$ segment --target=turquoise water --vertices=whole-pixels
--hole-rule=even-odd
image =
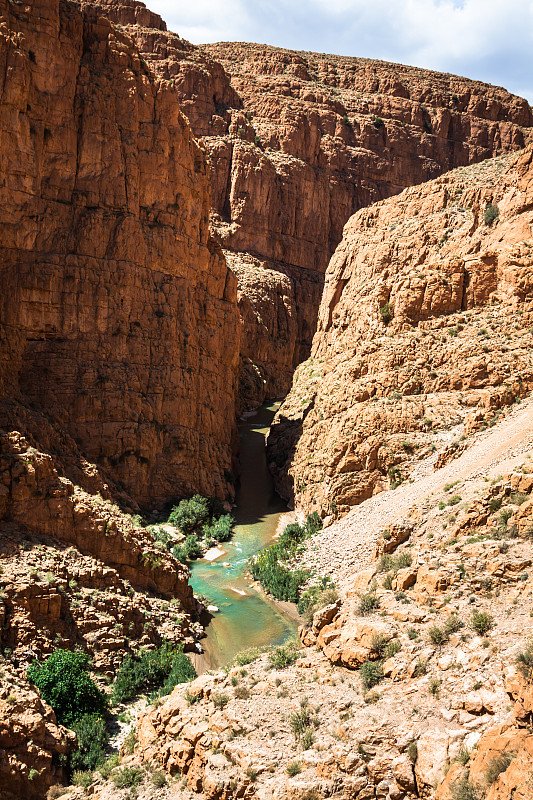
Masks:
[[[265,405],[239,424],[241,473],[240,487],[236,499],[236,508],[232,512],[237,520],[232,541],[223,544],[224,555],[211,563],[201,559],[192,563],[190,582],[195,592],[205,596],[210,604],[216,605],[220,611],[214,615],[206,630],[206,637],[202,640],[209,666],[214,668],[228,663],[236,653],[248,647],[281,643],[296,632],[296,624],[253,587],[250,577],[245,577],[248,559],[271,542],[276,531],[280,515],[288,509],[285,503],[274,491],[272,479],[266,465],[265,436],[279,404]]]

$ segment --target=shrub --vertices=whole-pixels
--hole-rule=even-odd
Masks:
[[[485,208],[484,213],[484,220],[486,225],[490,226],[499,216],[499,209],[497,205],[490,202]]]
[[[104,779],[107,780],[111,774],[114,768],[116,768],[120,763],[120,757],[119,753],[115,753],[108,758],[108,759],[98,766],[98,770]]]
[[[435,625],[429,628],[428,634],[431,641],[434,645],[439,646],[443,644],[447,641],[447,637],[445,632],[439,627]]]
[[[203,524],[207,522],[209,517],[209,499],[196,494],[193,497],[187,500],[182,500],[178,505],[173,507],[168,519],[168,523],[178,528],[185,534],[189,534],[194,531],[198,532],[201,528]]]
[[[300,704],[300,710],[292,713],[289,718],[289,723],[296,740],[300,740],[305,733],[313,726],[318,726],[318,720],[314,715],[308,704],[307,698],[303,698]]]
[[[167,780],[164,772],[160,771],[156,771],[152,773],[151,779],[152,785],[156,788],[162,788],[167,785]]]
[[[116,704],[130,700],[142,692],[149,689],[159,689],[158,695],[162,695],[170,693],[176,684],[188,682],[196,677],[196,672],[190,661],[183,652],[182,645],[174,646],[166,642],[161,647],[150,651],[146,650],[135,656],[126,656],[121,667],[118,671],[112,695],[112,701]]]
[[[401,650],[401,643],[399,639],[395,639],[390,642],[386,646],[384,655],[385,659],[391,658]]]
[[[69,727],[85,715],[101,714],[107,706],[105,696],[88,674],[89,664],[89,657],[84,653],[58,649],[42,662],[34,661],[27,671],[28,680],[40,689],[43,699],[50,704],[56,714],[58,722]]]
[[[113,773],[112,778],[113,782],[117,788],[124,788],[137,787],[143,779],[143,773],[142,769],[133,767],[127,767],[127,766]]]
[[[234,694],[235,698],[240,699],[248,699],[250,695],[249,689],[247,687],[243,686],[237,686],[234,690]]]
[[[392,313],[390,303],[388,300],[384,305],[380,307],[380,314],[383,322],[386,326],[390,321],[392,317]]]
[[[270,547],[263,550],[250,560],[250,568],[253,578],[259,581],[266,591],[278,599],[293,602],[298,602],[302,585],[309,579],[310,571],[301,569],[291,570],[287,564],[296,554],[298,545],[302,543],[309,534],[308,530],[297,523],[292,523],[285,528],[278,541]]]
[[[378,634],[373,635],[371,642],[371,650],[372,654],[378,658],[382,658],[385,652],[387,644],[387,637],[382,634],[378,633]]]
[[[338,598],[338,593],[328,576],[320,579],[319,583],[309,586],[300,596],[298,603],[298,611],[300,615],[306,613],[306,620],[310,621],[315,611],[328,605],[335,602]]]
[[[518,669],[522,675],[527,681],[531,681],[533,677],[533,639],[526,647],[525,651],[518,653],[516,660],[518,667]]]
[[[289,763],[286,768],[287,773],[291,778],[301,773],[302,769],[301,763],[297,761]]]
[[[274,649],[270,655],[269,660],[273,669],[282,669],[294,663],[300,656],[300,650],[298,642],[294,641],[291,641]]]
[[[470,751],[466,746],[462,746],[459,751],[455,759],[459,763],[460,763],[465,767],[470,758]]]
[[[257,647],[252,647],[237,653],[234,659],[234,663],[240,666],[244,666],[258,659],[263,652],[264,651]]]
[[[72,781],[74,785],[79,786],[86,790],[93,783],[94,777],[93,773],[90,771],[82,771],[78,770],[74,772],[72,777]]]
[[[477,788],[469,782],[468,778],[464,777],[452,783],[451,792],[452,800],[481,800],[481,796]]]
[[[375,116],[373,117],[372,118],[372,122],[375,128],[379,129],[384,126],[384,122],[382,118]]]
[[[307,515],[305,523],[305,529],[308,535],[312,535],[322,529],[323,525],[322,520],[317,512],[315,511]]]
[[[365,661],[361,666],[359,670],[359,674],[364,688],[369,689],[378,684],[383,678],[382,666],[380,662]]]
[[[510,753],[506,752],[493,758],[489,763],[485,771],[484,776],[487,787],[489,787],[498,779],[499,775],[506,771],[510,764],[514,756]]]
[[[314,736],[312,730],[309,729],[301,736],[300,741],[301,746],[303,751],[309,750],[314,742]],[[301,794],[302,800],[318,800],[318,793],[316,793],[316,790],[307,790],[302,796]]]
[[[132,728],[128,733],[124,740],[123,745],[124,752],[128,755],[132,755],[134,751],[137,740],[137,734],[135,728]]]
[[[365,615],[369,614],[380,606],[380,602],[378,597],[375,592],[372,592],[361,595],[359,604],[358,608],[360,615]]]
[[[491,615],[487,612],[474,612],[472,619],[472,626],[476,633],[481,636],[485,635],[494,625],[494,621]]]
[[[73,724],[72,728],[76,733],[78,741],[78,749],[70,754],[69,762],[72,769],[81,771],[94,769],[105,761],[105,755],[109,740],[109,735],[103,718],[95,714],[86,714]]]
[[[230,699],[228,695],[224,693],[214,693],[210,696],[216,708],[221,709],[221,710],[228,704]]]
[[[461,621],[455,614],[451,614],[447,619],[444,624],[444,628],[445,632],[448,637],[457,632],[464,625]]]
[[[409,743],[407,750],[407,754],[412,764],[416,763],[418,755],[418,749],[416,740]]]
[[[211,537],[210,538],[218,542],[224,542],[231,538],[231,536],[234,524],[234,519],[229,513],[221,516],[210,525],[204,525],[203,532],[205,538]]]

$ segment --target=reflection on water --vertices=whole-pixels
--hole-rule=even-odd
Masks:
[[[266,465],[265,436],[279,404],[261,407],[258,412],[239,423],[241,467],[241,480],[234,512],[236,524],[232,541],[223,545],[224,554],[214,561],[197,560],[191,566],[191,585],[196,593],[205,595],[209,603],[219,607],[220,612],[215,614],[207,629],[207,636],[202,641],[210,666],[216,667],[229,662],[237,652],[248,647],[281,643],[296,631],[296,624],[280,611],[266,598],[255,590],[244,576],[249,557],[267,545],[274,537],[280,514],[287,510],[285,503],[274,491],[272,480]]]

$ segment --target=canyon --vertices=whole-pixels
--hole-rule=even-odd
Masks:
[[[319,800],[323,797],[395,800],[528,800],[533,779],[531,647],[526,635],[533,609],[531,422],[533,291],[533,113],[524,99],[475,80],[367,59],[300,52],[251,43],[190,44],[138,0],[0,0],[0,222],[1,228],[0,379],[0,799],[5,800],[95,797]],[[330,588],[299,622],[299,641],[252,650],[173,690],[168,697],[144,698],[121,709],[111,763],[79,777],[66,766],[77,742],[27,677],[28,666],[61,648],[87,653],[98,685],[107,693],[125,658],[169,643],[199,654],[207,601],[194,595],[188,570],[156,536],[148,520],[161,522],[178,499],[198,494],[232,504],[240,471],[237,416],[284,396],[269,433],[266,457],[278,491],[292,505],[292,521],[316,511],[325,525],[295,552],[291,568],[308,568]],[[266,512],[246,508],[239,531],[263,521]],[[234,542],[241,593],[249,586]],[[172,541],[182,542],[188,532],[170,526]],[[263,429],[255,430],[255,445],[263,453]],[[491,621],[479,634],[475,616]]]

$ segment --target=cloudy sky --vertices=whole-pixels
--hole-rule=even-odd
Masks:
[[[533,0],[306,0],[169,0],[145,0],[146,5],[165,19],[169,28],[194,43],[232,40],[266,43],[287,48],[383,59],[458,74],[503,86],[533,102]]]

